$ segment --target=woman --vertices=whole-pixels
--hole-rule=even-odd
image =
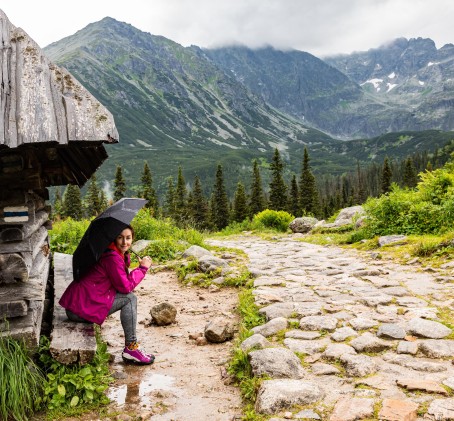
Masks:
[[[122,353],[122,357],[125,362],[130,362],[142,365],[152,364],[155,358],[152,354],[148,354],[140,348],[136,335],[137,313],[137,299],[133,291],[138,284],[142,281],[151,265],[151,259],[148,255],[139,260],[139,267],[129,272],[128,268],[130,264],[130,255],[128,251],[131,246],[134,236],[134,229],[129,225],[116,238],[102,255],[99,261],[78,281],[74,281],[69,285],[60,299],[59,304],[66,309],[66,314],[71,321],[78,322],[91,322],[101,325],[108,315],[120,310],[120,318],[125,338],[125,347]]]

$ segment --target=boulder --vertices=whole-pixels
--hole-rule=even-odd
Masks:
[[[234,325],[231,320],[224,317],[218,317],[211,321],[206,325],[204,335],[207,340],[212,343],[220,343],[225,342],[233,338],[234,334]]]
[[[313,217],[298,217],[300,218],[295,218],[289,225],[289,227],[293,233],[307,233],[313,229],[314,225],[319,221],[315,218]]]
[[[153,306],[150,312],[152,319],[153,323],[159,326],[168,325],[174,323],[176,319],[177,310],[174,306],[166,302]]]
[[[196,259],[199,259],[204,256],[213,256],[213,254],[208,250],[202,247],[196,245],[192,245],[192,246],[185,250],[183,254],[184,259],[185,258],[192,257]]]

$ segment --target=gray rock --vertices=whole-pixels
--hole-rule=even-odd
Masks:
[[[353,219],[357,218],[363,215],[365,215],[365,211],[363,207],[358,205],[359,206],[354,206],[345,208],[341,210],[336,219],[334,222],[335,227],[336,226],[341,226],[351,224],[353,223]]]
[[[350,337],[354,337],[358,336],[357,332],[351,328],[349,327],[342,327],[342,328],[335,329],[337,330],[331,335],[331,339],[337,342],[341,342],[346,340],[346,339]]]
[[[285,281],[282,279],[278,277],[261,276],[261,277],[255,279],[254,282],[254,287],[265,286],[276,286],[285,285]]]
[[[379,246],[382,247],[389,244],[396,243],[405,243],[407,236],[403,235],[386,235],[388,236],[383,236],[379,237],[378,242]]]
[[[335,360],[339,359],[345,354],[356,354],[356,352],[354,348],[348,345],[344,344],[330,344],[325,350],[322,355],[325,358],[329,360]]]
[[[283,317],[279,317],[272,319],[265,324],[257,326],[251,329],[254,333],[258,333],[266,337],[272,336],[281,331],[287,328],[288,324],[288,320]]]
[[[315,384],[300,380],[284,379],[286,380],[267,380],[263,381],[258,392],[255,409],[258,413],[267,414],[273,414],[285,409],[291,409],[296,405],[306,405],[317,401],[323,398],[324,392]]]
[[[132,251],[139,254],[149,246],[152,242],[152,240],[142,240],[144,239],[135,241],[131,247]]]
[[[385,324],[381,324],[377,332],[377,336],[381,338],[397,339],[401,339],[405,338],[406,334],[406,333],[405,329],[401,326],[397,324],[393,323],[383,323]]]
[[[392,287],[382,288],[381,291],[386,294],[388,295],[401,297],[408,296],[409,294],[408,290],[406,288],[399,286],[394,286]]]
[[[293,233],[306,233],[310,231],[311,231],[314,226],[318,221],[316,218],[310,217],[302,217],[298,218],[295,218],[289,225],[289,227]]]
[[[213,254],[208,250],[202,247],[195,245],[193,245],[187,249],[183,252],[183,258],[194,257],[192,258],[199,259],[204,256],[213,256]]]
[[[216,343],[220,343],[225,342],[233,338],[234,334],[234,326],[233,322],[229,319],[222,317],[217,317],[208,323],[205,328],[204,335],[208,342]]]
[[[404,341],[400,341],[397,348],[396,352],[399,354],[409,354],[416,355],[418,351],[418,342],[414,341],[415,342]]]
[[[443,384],[449,387],[449,388],[454,390],[454,377],[450,377],[442,381]]]
[[[364,355],[355,355],[345,354],[340,357],[341,361],[345,367],[346,371],[349,376],[356,377],[363,377],[367,375],[375,373],[377,371],[377,367],[371,357]]]
[[[176,319],[177,312],[176,308],[172,305],[166,302],[154,306],[151,308],[150,313],[153,323],[159,326],[168,325],[174,323]]]
[[[240,346],[243,351],[246,352],[253,348],[260,349],[266,348],[271,346],[271,344],[263,335],[259,334],[254,334],[243,341]]]
[[[201,257],[200,257],[198,261],[198,265],[201,271],[205,273],[207,273],[215,271],[220,268],[223,269],[223,268],[227,268],[229,267],[228,263],[224,260],[219,258],[212,255],[205,255]]]
[[[310,355],[320,352],[326,348],[326,341],[322,340],[303,340],[288,338],[284,340],[284,345],[291,350],[300,353]]]
[[[426,413],[433,416],[435,420],[439,421],[448,420],[454,420],[454,398],[449,399],[436,399],[432,401]]]
[[[336,328],[338,322],[336,318],[329,316],[307,316],[300,319],[300,328],[305,330],[309,330],[313,331],[320,330],[334,331]]]
[[[454,340],[433,340],[424,340],[419,343],[419,349],[422,353],[431,358],[439,358],[454,357]]]
[[[306,419],[321,420],[321,417],[316,413],[312,410],[303,410],[294,415],[295,420],[296,419]]]
[[[367,318],[362,317],[358,317],[353,319],[349,320],[350,325],[356,330],[364,330],[369,329],[378,325],[379,323],[375,320]]]
[[[403,355],[387,354],[383,356],[383,360],[389,363],[394,364],[408,368],[413,370],[432,373],[446,371],[447,369],[445,365],[437,363],[421,360],[423,359]]]
[[[263,375],[267,375],[272,378],[279,379],[279,378],[296,379],[301,379],[304,375],[304,370],[298,357],[291,350],[284,348],[267,348],[262,350],[252,351],[248,355],[252,370],[254,376],[259,377]]]
[[[349,344],[358,352],[380,352],[393,346],[393,344],[387,341],[382,340],[378,338],[370,332],[367,332],[362,335],[352,340]]]
[[[261,308],[259,311],[260,314],[264,314],[268,320],[280,317],[284,317],[287,318],[291,316],[295,311],[295,307],[293,303],[289,302],[281,302],[275,303]]]
[[[306,340],[310,340],[319,338],[321,335],[319,332],[311,331],[291,330],[285,333],[285,338],[289,338]]]
[[[375,400],[369,398],[347,397],[343,397],[338,400],[330,417],[330,421],[350,421],[368,419],[372,418],[374,413],[374,406]]]
[[[340,370],[336,367],[332,365],[323,363],[316,363],[311,366],[313,374],[318,375],[334,375],[340,373]]]
[[[414,335],[432,339],[441,339],[451,334],[452,330],[440,323],[433,321],[420,318],[413,318],[408,322],[407,327],[408,332]]]

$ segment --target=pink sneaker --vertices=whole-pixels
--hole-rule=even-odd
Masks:
[[[153,363],[155,359],[155,355],[145,353],[140,347],[139,343],[133,341],[129,346],[125,347],[122,353],[122,358],[125,362],[132,363],[140,365],[148,365]]]

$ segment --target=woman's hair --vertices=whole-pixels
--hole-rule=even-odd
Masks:
[[[135,232],[132,226],[130,225],[129,225],[124,229],[130,229],[132,234],[132,235],[133,240],[135,236]]]

